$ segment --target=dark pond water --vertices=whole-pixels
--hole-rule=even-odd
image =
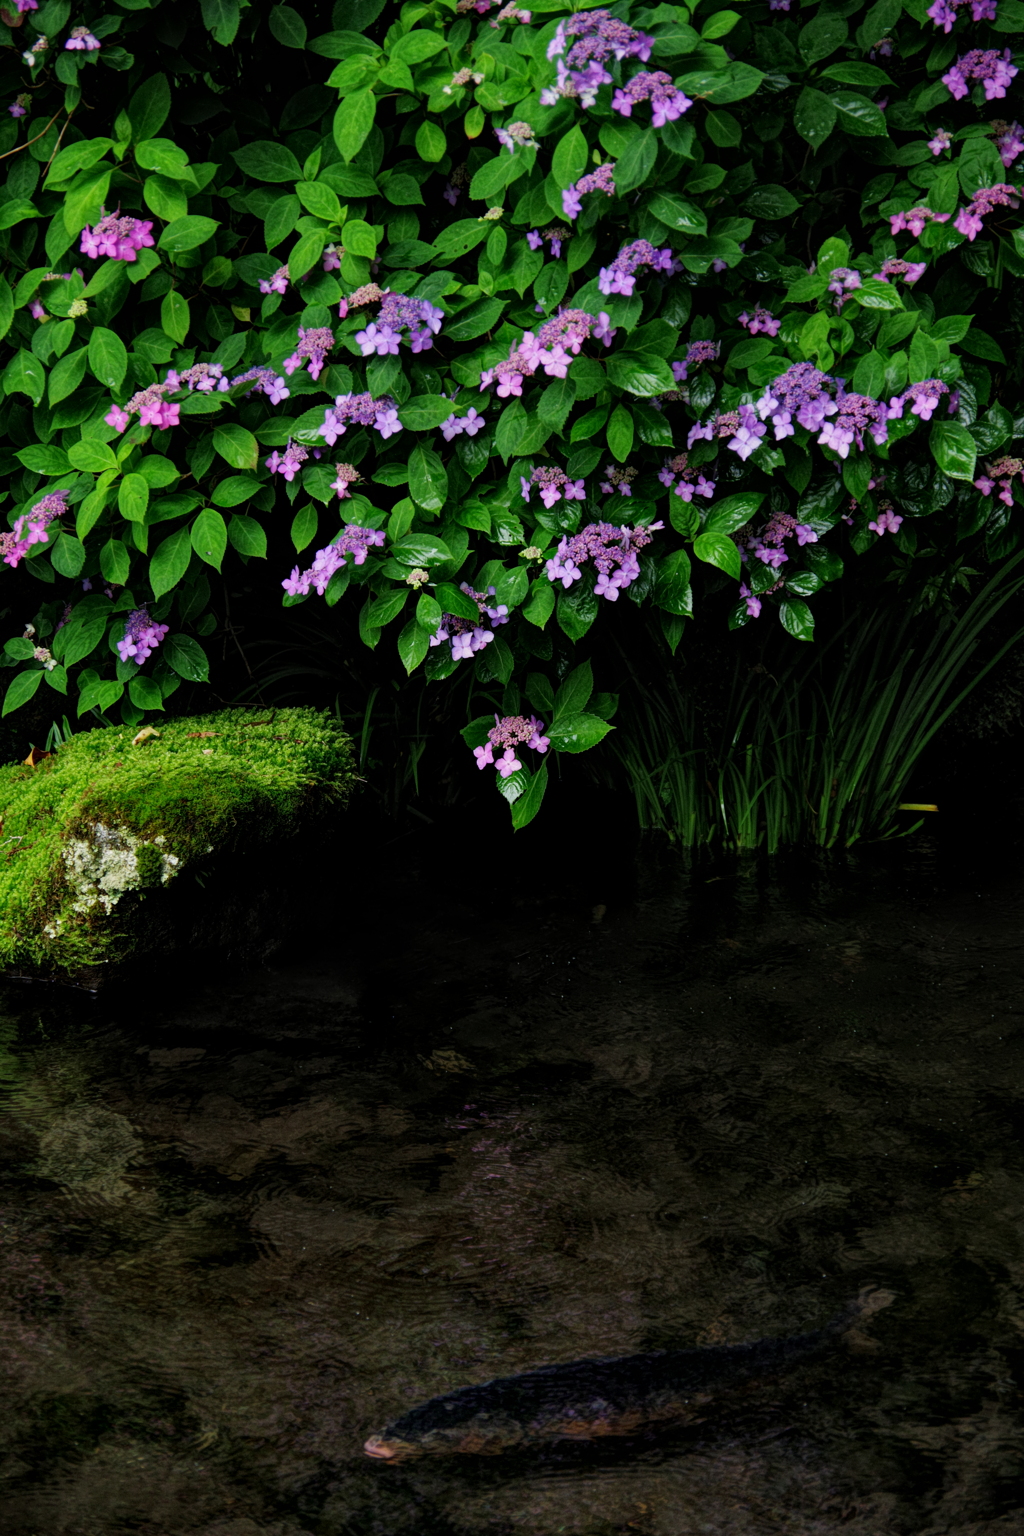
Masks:
[[[10,983],[0,994],[3,1178],[0,1184],[0,1350],[6,1382],[0,1432],[0,1524],[7,1536],[301,1536],[538,1536],[954,1533],[1024,1533],[1024,883],[948,876],[924,845],[829,872],[648,868],[625,900],[602,888],[507,897],[483,858],[480,895],[456,865],[443,888],[413,873],[301,962],[96,998]],[[897,1300],[825,1358],[710,1408],[702,1424],[623,1440],[390,1466],[363,1456],[362,1442],[409,1406],[457,1386],[573,1357],[755,1339],[817,1326],[869,1282],[891,1288]]]

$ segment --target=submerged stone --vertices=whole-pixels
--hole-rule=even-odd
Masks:
[[[332,717],[309,709],[234,709],[199,717],[178,718],[139,733],[120,727],[78,733],[50,755],[32,754],[33,762],[0,769],[0,966],[26,974],[63,974],[88,983],[100,980],[111,965],[156,948],[166,952],[202,933],[212,942],[231,934],[240,941],[253,934],[252,910],[260,904],[281,914],[281,856],[298,850],[300,833],[314,826],[326,832],[332,811],[344,808],[353,780],[352,742]]]

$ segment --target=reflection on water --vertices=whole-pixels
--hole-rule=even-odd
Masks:
[[[0,1424],[0,1499],[9,1536],[257,1536],[543,1536],[954,1533],[1024,1533],[1024,1064],[1020,890],[948,892],[911,859],[898,877],[879,868],[770,886],[754,872],[684,880],[655,871],[630,905],[532,901],[490,910],[410,886],[386,922],[404,935],[385,956],[378,928],[302,965],[206,982],[183,1000],[161,992],[98,1000],[10,984],[0,998],[3,1177],[0,1187],[0,1343],[8,1408]],[[576,1356],[740,1341],[817,1326],[868,1282],[894,1289],[898,1300],[825,1360],[751,1389],[697,1425],[616,1442],[388,1467],[362,1456],[362,1442],[409,1406],[457,1386]]]

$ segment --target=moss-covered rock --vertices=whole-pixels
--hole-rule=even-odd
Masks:
[[[191,885],[198,905],[205,871],[225,874],[225,863],[245,866],[245,880],[251,879],[254,854],[287,840],[346,801],[353,779],[351,741],[331,717],[306,709],[237,710],[167,721],[154,732],[115,728],[83,732],[35,765],[0,767],[0,966],[30,971],[53,970],[78,975],[125,958],[138,948],[145,925],[139,916],[170,888]],[[200,883],[181,879],[191,873]]]

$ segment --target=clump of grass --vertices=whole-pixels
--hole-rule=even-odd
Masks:
[[[896,815],[909,779],[925,748],[959,705],[1024,634],[1019,628],[980,667],[974,660],[985,629],[1024,587],[1018,555],[991,578],[960,616],[918,618],[889,610],[851,618],[832,640],[808,658],[796,659],[774,676],[735,669],[721,729],[711,733],[702,722],[692,696],[671,675],[654,690],[632,671],[620,728],[609,743],[628,773],[642,828],[661,830],[688,847],[717,842],[736,848],[778,850],[781,846],[808,843],[824,848],[851,845],[863,837],[884,838],[900,834]]]

